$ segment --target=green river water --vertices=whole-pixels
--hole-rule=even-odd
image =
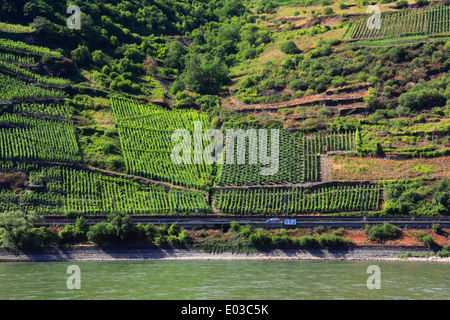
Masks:
[[[224,261],[209,260],[205,261],[122,261],[100,262],[54,262],[0,263],[0,300],[13,299],[102,299],[213,300],[262,300],[339,299],[450,299],[450,263],[420,262],[341,261]],[[366,270],[371,265],[378,265],[380,272],[380,289],[368,289],[366,282],[371,275]],[[79,267],[80,289],[68,289],[67,281],[71,274],[67,273],[67,268],[73,264]]]

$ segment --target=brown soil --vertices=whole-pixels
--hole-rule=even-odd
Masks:
[[[417,159],[395,160],[394,159],[386,160],[383,158],[366,158],[352,157],[340,158],[330,157],[330,162],[332,175],[332,179],[340,181],[379,180],[394,180],[420,177],[433,178],[446,178],[450,177],[450,156],[426,159],[422,158]],[[424,166],[431,171],[425,172],[420,170],[421,166]]]
[[[402,234],[400,238],[383,242],[376,242],[369,240],[367,235],[364,229],[353,229],[337,230],[330,229],[324,232],[331,235],[336,232],[343,237],[350,240],[354,245],[361,246],[425,246],[413,236],[413,233],[420,230],[414,229],[405,229],[402,230]],[[230,233],[224,233],[219,230],[190,230],[189,235],[197,241],[195,242],[206,243],[216,240],[228,241],[237,236]],[[450,245],[450,229],[443,229],[442,235],[437,235],[431,230],[427,230],[421,229],[420,231],[431,235],[436,244],[440,246]],[[312,235],[317,236],[321,234],[312,229],[292,229],[287,231],[292,238],[299,238],[306,235]],[[269,234],[276,234],[279,230],[269,230]]]
[[[365,90],[347,94],[319,94],[307,96],[300,98],[293,99],[289,101],[285,102],[281,102],[260,104],[254,104],[246,105],[241,103],[227,103],[223,105],[223,109],[229,111],[241,111],[264,110],[274,110],[284,108],[291,108],[303,105],[316,104],[324,103],[328,101],[346,101],[351,103],[356,101],[361,100],[369,93]],[[236,102],[237,99],[232,99]]]
[[[28,178],[26,174],[19,172],[15,172],[17,173],[0,173],[0,189],[4,188],[9,189],[15,190],[20,189],[25,186],[25,184],[28,180]]]
[[[353,244],[359,245],[363,245],[380,246],[384,245],[393,246],[423,246],[423,244],[414,237],[411,233],[411,231],[418,231],[413,229],[403,229],[402,235],[399,239],[391,240],[382,243],[369,240],[364,230],[360,229],[354,230],[345,230],[345,234],[344,237],[350,238]],[[443,229],[443,235],[438,235],[430,230],[420,230],[432,236],[433,239],[439,246],[450,245],[450,240],[449,236],[450,232],[450,229]]]

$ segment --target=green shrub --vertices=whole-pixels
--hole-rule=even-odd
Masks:
[[[399,8],[403,8],[408,6],[408,1],[404,0],[400,0],[396,2],[395,3],[396,7]]]
[[[288,54],[298,54],[302,52],[292,40],[288,40],[290,41],[287,41],[282,44],[281,43],[280,49],[283,53]]]
[[[445,246],[440,250],[436,252],[436,256],[443,258],[445,258],[450,257],[450,246],[448,245]]]
[[[257,231],[249,235],[248,239],[251,245],[255,246],[256,248],[263,249],[267,247],[272,241],[271,237],[268,233],[268,232],[262,229],[258,229]]]
[[[424,6],[429,4],[429,1],[427,0],[415,0],[415,3],[419,6]]]
[[[175,224],[173,224],[169,227],[168,232],[169,236],[175,236],[177,237],[179,233],[179,229],[177,225]]]
[[[288,234],[283,234],[285,235],[276,235],[272,236],[272,244],[278,247],[286,247],[292,244],[293,242],[291,238]]]
[[[113,226],[109,223],[105,221],[102,221],[90,227],[89,231],[87,232],[87,236],[88,240],[98,245],[102,245],[110,243],[115,240],[115,231]]]
[[[319,226],[318,226],[313,229],[317,234],[321,234],[327,231],[330,228],[321,225]]]
[[[241,226],[239,233],[243,238],[247,239],[252,235],[253,231],[253,229],[251,225],[247,225],[245,226]]]
[[[333,9],[331,7],[327,6],[325,8],[324,6],[323,12],[324,14],[329,15],[333,13]]]
[[[293,110],[289,108],[283,108],[278,110],[279,113],[287,116],[293,114]]]
[[[435,241],[433,239],[430,235],[426,235],[420,238],[420,240],[421,242],[429,248],[430,248],[436,245]]]
[[[294,244],[301,246],[306,248],[311,247],[318,244],[316,243],[318,243],[316,238],[312,236],[308,236],[306,235],[294,240]]]
[[[433,239],[430,235],[423,231],[411,231],[411,234],[419,241],[425,245],[429,248],[430,248],[436,245],[436,244]]]
[[[154,238],[154,243],[159,246],[167,244],[167,241],[168,243],[167,237],[160,235],[159,235]]]
[[[19,211],[0,214],[0,224],[3,228],[2,237],[2,246],[7,247],[30,248],[35,248],[42,245],[42,240],[38,232],[34,226],[36,223],[42,221],[42,218],[35,213],[26,213]]]
[[[335,247],[340,246],[345,244],[345,242],[343,238],[341,236],[333,235],[322,234],[317,238],[317,242],[318,242],[320,246],[327,248]]]
[[[391,239],[399,238],[402,233],[401,229],[398,227],[393,225],[386,222],[382,224],[384,225],[374,225],[372,226],[366,225],[365,229],[369,239],[372,241],[382,242]]]
[[[443,233],[443,231],[440,224],[436,223],[435,223],[433,224],[432,225],[432,229],[434,233],[439,235]]]
[[[239,223],[235,221],[231,221],[230,226],[230,230],[234,232],[239,233],[241,229],[241,227]]]
[[[174,235],[170,235],[167,239],[168,244],[176,246],[178,246],[182,244],[181,240],[179,239],[180,238]]]
[[[85,233],[83,232],[78,228],[74,225],[65,225],[63,229],[59,231],[58,235],[59,241],[62,244],[73,244],[82,242],[85,238]]]

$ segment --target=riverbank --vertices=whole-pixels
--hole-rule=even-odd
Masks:
[[[293,249],[274,249],[263,251],[244,253],[233,253],[229,252],[215,253],[209,253],[202,250],[196,250],[188,248],[170,247],[159,247],[152,245],[117,245],[113,246],[76,246],[68,248],[64,247],[50,247],[34,250],[25,251],[13,249],[0,248],[0,262],[28,262],[61,261],[97,261],[142,260],[362,260],[385,261],[404,261],[405,259],[396,258],[399,254],[412,253],[425,255],[432,253],[427,247],[419,246],[352,246],[329,249],[317,248],[305,249],[301,248]],[[450,258],[440,258],[432,256],[417,258],[410,257],[407,261],[419,261],[450,262]]]

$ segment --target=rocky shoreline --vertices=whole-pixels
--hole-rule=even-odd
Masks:
[[[246,253],[233,253],[229,252],[217,253],[208,253],[202,250],[196,250],[188,248],[170,247],[159,247],[152,245],[117,245],[104,247],[94,246],[52,247],[25,251],[13,249],[0,248],[0,262],[28,262],[61,261],[104,261],[127,260],[342,260],[405,261],[396,256],[408,252],[422,254],[430,253],[429,248],[418,246],[353,246],[330,249],[315,248],[307,249],[272,249],[265,251]],[[427,257],[421,258],[414,258],[410,257],[407,261],[423,261],[450,262],[450,258]]]

